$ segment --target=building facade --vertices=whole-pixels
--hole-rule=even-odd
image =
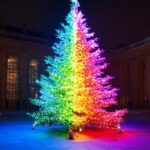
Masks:
[[[115,50],[114,52],[110,53],[108,58],[110,61],[110,68],[109,73],[116,78],[113,80],[113,84],[120,89],[119,92],[119,106],[122,107],[128,107],[132,109],[150,109],[150,38],[147,38],[143,40],[132,44],[128,46],[121,49]]]
[[[0,110],[3,111],[26,111],[31,110],[33,106],[31,105],[29,101],[29,97],[33,98],[38,96],[38,88],[36,82],[36,80],[39,76],[39,74],[44,73],[45,68],[43,60],[45,56],[50,55],[52,54],[48,43],[48,39],[34,34],[28,34],[28,32],[25,32],[21,30],[18,30],[21,32],[16,32],[16,30],[11,30],[11,32],[5,31],[0,31]]]
[[[0,28],[0,111],[29,111],[34,109],[34,106],[29,102],[29,98],[39,97],[38,90],[39,88],[36,83],[36,79],[38,79],[40,74],[45,74],[45,69],[46,67],[43,60],[45,56],[50,55],[54,55],[50,49],[49,38],[46,38],[37,33],[22,29],[14,28],[7,28],[10,30],[5,30]],[[119,107],[126,107],[132,109],[150,109],[150,38],[146,38],[145,40],[134,43],[128,46],[121,49],[118,49],[108,53],[107,57],[110,64],[107,73],[113,76],[112,84],[119,89],[119,98],[118,96]]]

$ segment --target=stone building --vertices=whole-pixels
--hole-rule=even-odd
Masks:
[[[28,111],[33,109],[33,105],[29,104],[29,97],[38,97],[38,88],[36,82],[35,82],[41,73],[45,73],[45,65],[43,60],[44,56],[52,55],[52,51],[50,49],[50,42],[49,38],[44,36],[40,33],[34,32],[23,28],[16,28],[8,26],[0,27],[0,111]],[[108,52],[108,60],[110,63],[108,70],[108,74],[114,76],[114,81],[113,79],[112,84],[119,88],[119,107],[128,107],[132,109],[150,109],[150,37],[125,47]]]
[[[37,92],[37,88],[38,88],[35,82],[35,81],[38,77],[40,73],[44,72],[45,67],[44,66],[43,58],[47,55],[51,55],[50,47],[48,38],[43,36],[41,33],[34,32],[29,30],[25,30],[21,28],[17,28],[9,26],[6,26],[0,29],[0,110],[3,111],[16,111],[29,110],[31,109],[31,105],[29,102],[29,97],[33,97],[38,96]]]
[[[120,89],[119,94],[119,104],[121,108],[123,106],[128,107],[134,109],[150,109],[150,37],[148,37],[141,41],[133,43],[129,45],[122,48],[118,49],[111,53],[109,53],[110,67],[109,73],[113,75],[116,78],[113,80],[113,84]]]

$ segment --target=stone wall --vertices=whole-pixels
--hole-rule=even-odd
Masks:
[[[49,47],[49,45],[36,43],[27,41],[16,40],[3,38],[0,38],[0,110],[3,111],[18,111],[27,110],[29,107],[29,87],[28,83],[29,79],[29,61],[32,59],[37,59],[39,62],[39,74],[42,73],[44,73],[45,68],[44,65],[45,65],[43,60],[44,56],[49,55],[51,55],[51,51]],[[18,100],[14,101],[8,101],[6,97],[7,87],[7,59],[12,56],[16,56],[19,60],[19,86]]]
[[[116,78],[113,81],[113,85],[114,85],[120,89],[119,92],[119,106],[122,107],[128,107],[134,109],[150,109],[150,43],[149,38],[145,40],[131,45],[125,48],[117,50],[108,55],[108,59],[110,63],[109,72],[109,73]]]

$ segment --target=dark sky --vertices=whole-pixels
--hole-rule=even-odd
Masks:
[[[150,0],[79,0],[81,5],[81,9],[85,15],[87,19],[88,24],[100,39],[100,44],[102,48],[108,49],[112,49],[119,46],[123,44],[127,44],[133,41],[137,41],[147,36],[150,32]],[[28,24],[28,28],[32,30],[43,32],[49,35],[54,38],[55,29],[60,27],[60,22],[63,22],[65,17],[69,10],[69,0],[0,0],[0,23],[2,24],[11,25],[15,26],[20,27],[24,24]]]

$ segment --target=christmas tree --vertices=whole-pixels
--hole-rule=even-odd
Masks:
[[[104,50],[100,49],[99,47],[97,38],[94,37],[94,33],[90,31],[87,25],[83,13],[79,9],[80,6],[78,0],[71,0],[71,9],[65,20],[66,20],[65,24],[61,23],[61,29],[57,30],[56,29],[58,42],[53,44],[52,48],[55,53],[55,57],[47,56],[45,60],[47,67],[47,71],[48,75],[41,75],[41,78],[37,82],[41,88],[40,87],[40,91],[39,97],[31,100],[33,104],[39,106],[39,111],[30,114],[35,120],[34,126],[42,124],[62,124],[74,129],[90,125],[93,125],[98,127],[103,128],[119,129],[122,118],[127,111],[126,109],[113,111],[108,111],[109,107],[117,104],[117,89],[108,84],[111,77],[104,74],[104,70],[108,65],[106,62],[104,55],[103,57]]]

